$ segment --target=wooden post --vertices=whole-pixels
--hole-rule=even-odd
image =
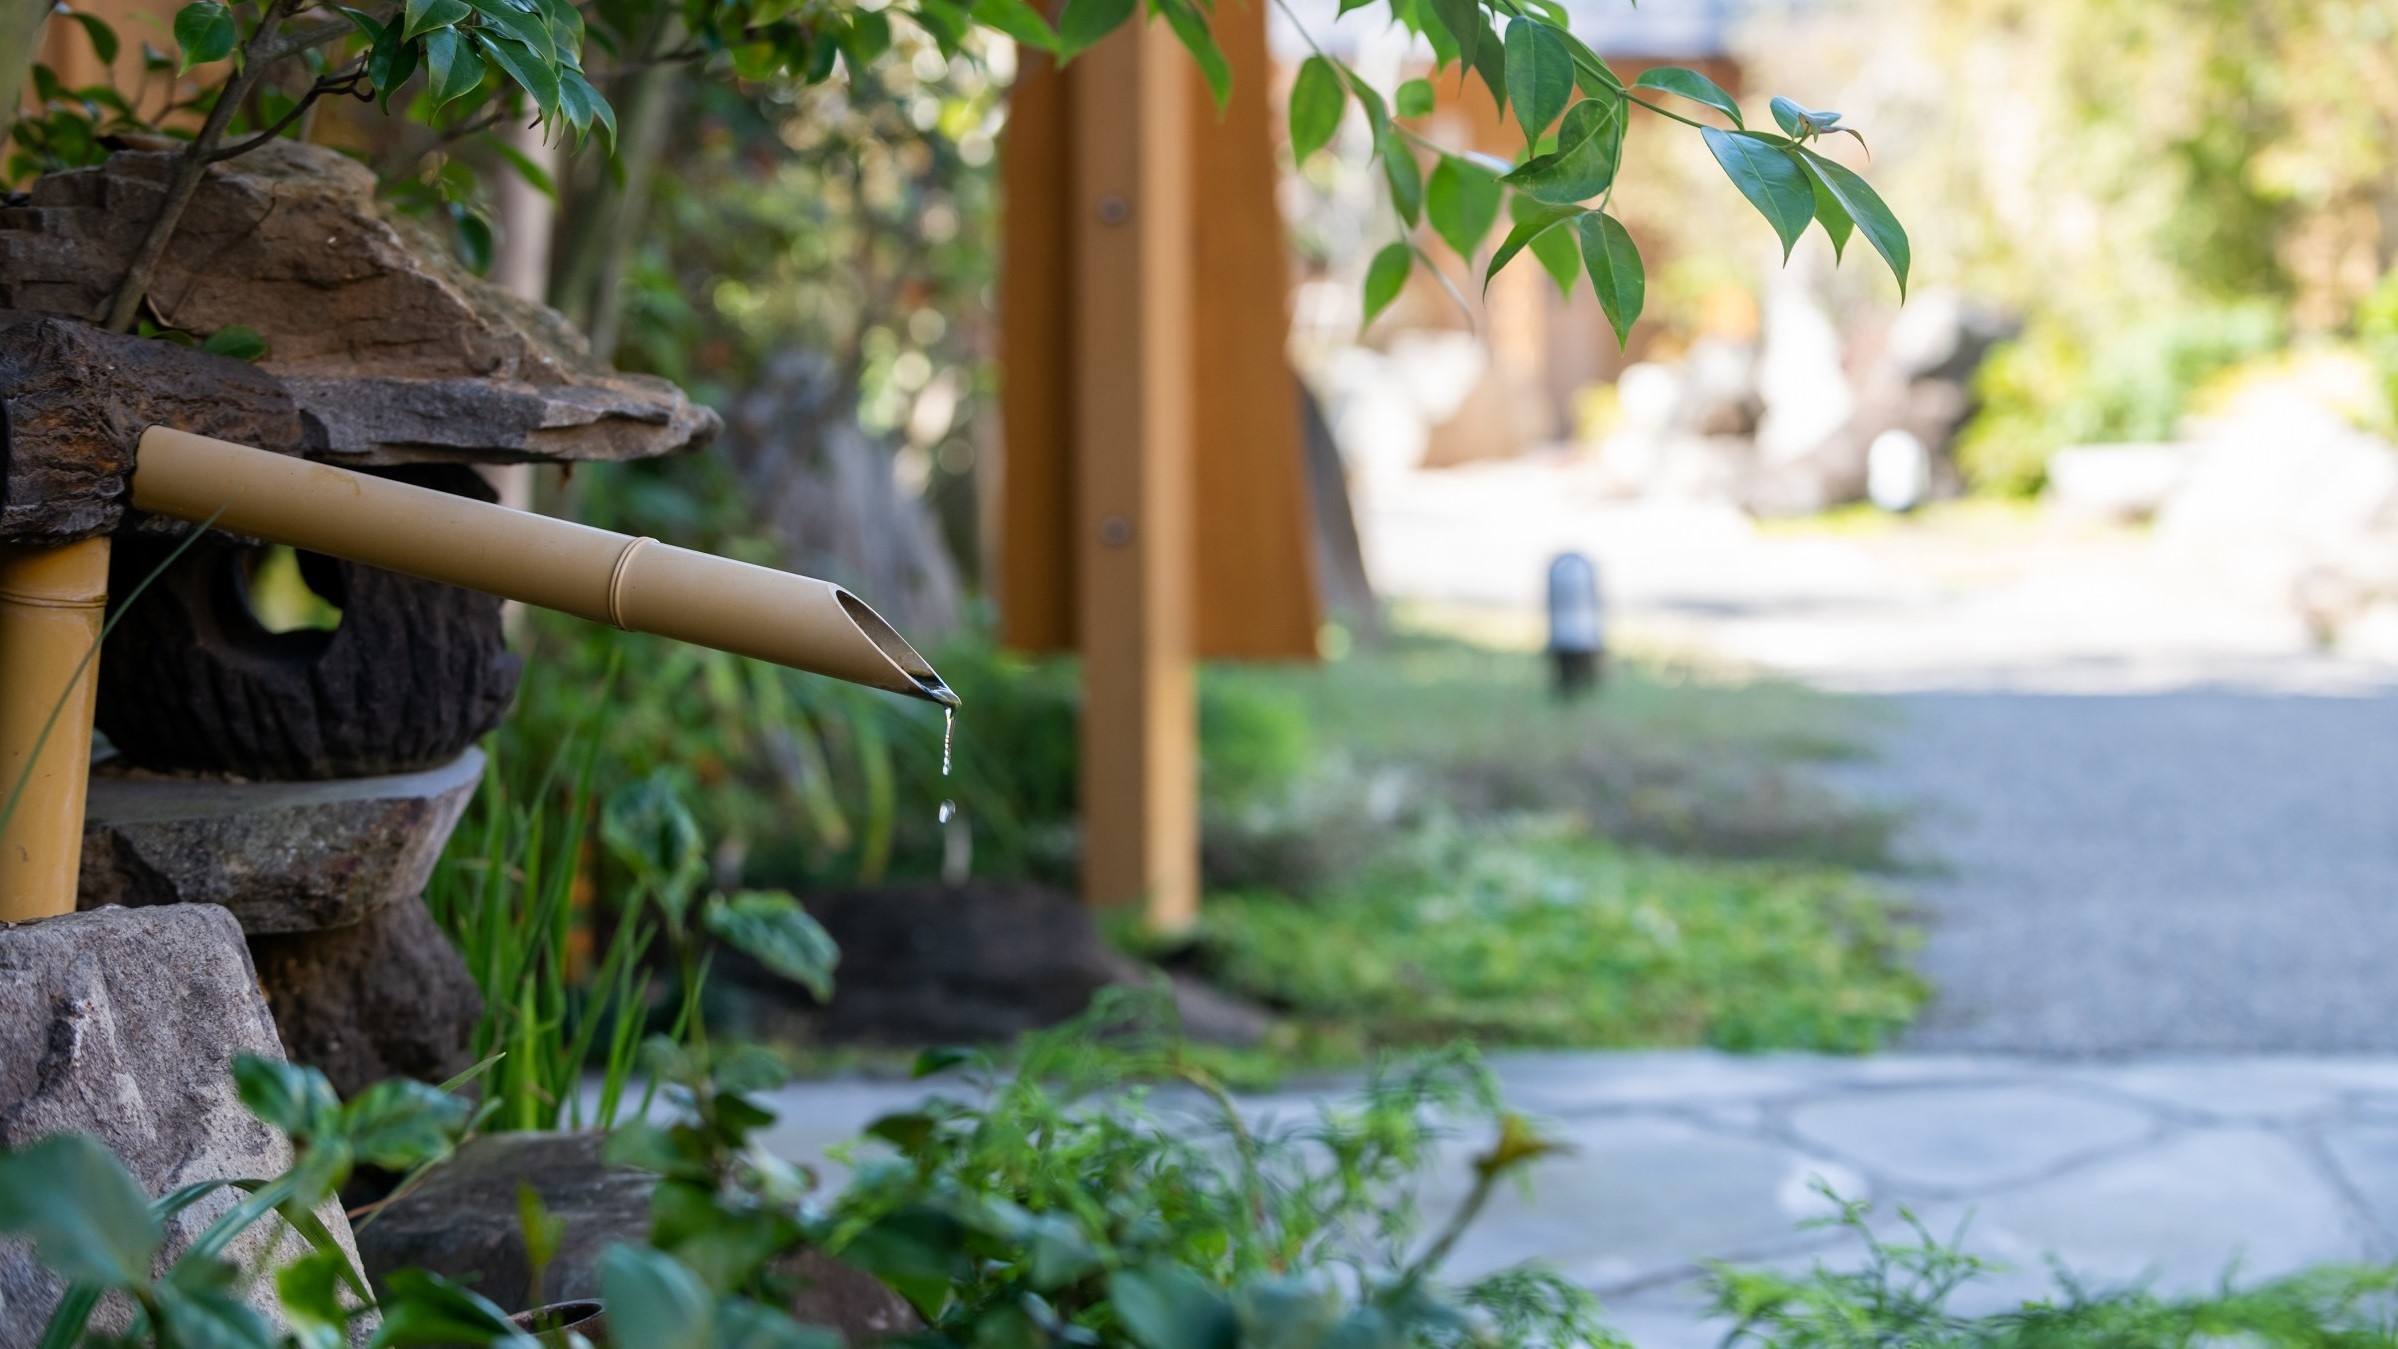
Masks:
[[[1136,22],[1063,70],[1032,53],[1013,91],[1003,154],[1005,418],[997,575],[1004,641],[1021,649],[1079,652],[1085,665],[1080,777],[1085,899],[1097,904],[1142,903],[1153,926],[1187,927],[1198,905],[1198,803],[1194,661],[1200,657],[1312,659],[1318,620],[1295,384],[1285,358],[1287,269],[1276,187],[1263,0],[1234,0],[1215,9],[1213,25],[1235,74],[1230,107],[1220,114],[1165,24]]]
[[[1189,61],[1164,24],[1133,23],[1079,59],[1069,154],[1074,438],[1075,618],[1084,663],[1080,763],[1085,893],[1102,904],[1142,902],[1153,927],[1186,928],[1197,913],[1197,776],[1193,646],[1191,258],[1193,209],[1189,163]]]

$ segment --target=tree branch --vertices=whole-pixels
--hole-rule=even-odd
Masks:
[[[358,64],[341,74],[319,78],[287,114],[271,126],[245,141],[212,152],[207,161],[212,164],[239,157],[274,139],[298,121],[324,94],[352,92],[365,73],[364,64]]]
[[[243,47],[238,69],[219,93],[198,135],[186,146],[145,235],[106,310],[102,323],[111,332],[131,331],[152,278],[196,189],[209,167],[234,115],[273,64],[303,47],[281,50],[285,40],[270,36],[303,0],[268,0],[260,23]]]

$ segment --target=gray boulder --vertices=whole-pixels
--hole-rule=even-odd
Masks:
[[[317,1067],[346,1098],[385,1078],[404,1076],[439,1084],[472,1065],[471,1037],[484,1005],[464,960],[419,900],[412,897],[372,912],[360,923],[326,931],[251,937],[250,946],[261,984],[290,1059]]]
[[[281,1057],[281,1046],[256,982],[238,925],[227,911],[211,906],[187,905],[138,910],[113,908],[0,927],[0,1148],[16,1149],[64,1131],[91,1134],[120,1157],[146,1192],[156,1197],[199,1181],[273,1177],[293,1160],[288,1141],[250,1115],[235,1097],[229,1066],[237,1053]],[[64,1286],[20,1242],[0,1246],[0,1349],[36,1345]],[[162,1260],[170,1260],[236,1201],[237,1194],[219,1191],[172,1218]],[[228,1252],[247,1269],[301,1252],[296,1238],[268,1223],[246,1233]],[[337,1204],[319,1214],[347,1249],[351,1231]],[[272,1292],[259,1289],[251,1297],[266,1309]]]

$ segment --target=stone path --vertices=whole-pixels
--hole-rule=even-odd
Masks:
[[[1714,1346],[1726,1326],[1707,1317],[1701,1267],[1711,1259],[1788,1268],[1855,1263],[1861,1250],[1853,1237],[1798,1226],[1829,1211],[1815,1183],[1873,1203],[1889,1237],[1904,1237],[1893,1210],[1907,1204],[1943,1237],[1964,1225],[1966,1248],[2009,1268],[1958,1302],[1964,1309],[1991,1310],[2049,1290],[2045,1259],[2052,1254],[2094,1286],[2149,1281],[2161,1292],[2205,1292],[2235,1265],[2242,1280],[2267,1278],[2321,1263],[2398,1259],[2398,1058],[2221,1057],[2078,1064],[1992,1056],[1748,1057],[1692,1052],[1503,1055],[1495,1063],[1512,1105],[1542,1117],[1575,1151],[1544,1163],[1529,1189],[1503,1191],[1456,1255],[1455,1273],[1470,1273],[1538,1257],[1603,1293],[1613,1322],[1644,1349]],[[780,1155],[813,1162],[878,1114],[918,1100],[922,1086],[851,1081],[793,1087],[777,1103],[786,1121],[767,1141]],[[1465,1156],[1484,1140],[1462,1137],[1425,1210],[1440,1215],[1461,1195]],[[1308,1092],[1248,1101],[1259,1115],[1312,1110]]]

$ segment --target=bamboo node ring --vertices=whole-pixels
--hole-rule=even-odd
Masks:
[[[630,565],[636,552],[656,540],[646,535],[629,540],[617,557],[611,570],[606,597],[608,622],[621,630],[630,630],[623,617],[622,597],[624,584],[630,570]]]

